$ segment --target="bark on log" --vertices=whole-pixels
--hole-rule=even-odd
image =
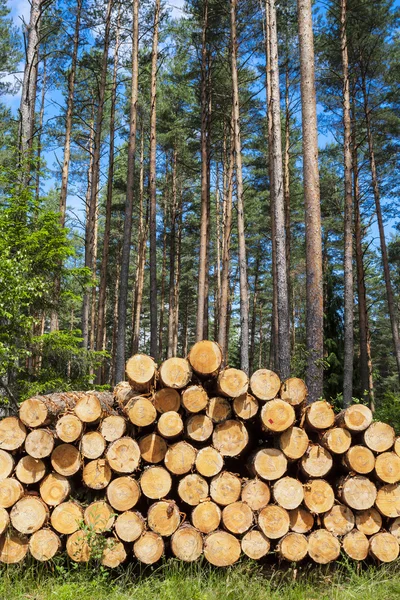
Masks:
[[[193,509],[191,517],[192,522],[195,528],[199,530],[202,534],[207,534],[218,529],[221,521],[222,513],[220,508],[215,502],[207,500],[199,504]]]
[[[141,458],[146,462],[156,464],[164,460],[167,450],[167,445],[164,439],[160,436],[154,433],[142,437],[138,442],[139,444]]]
[[[277,374],[267,369],[259,369],[250,377],[250,388],[253,395],[259,400],[265,401],[274,399],[277,396],[281,386],[280,380]]]
[[[145,521],[142,515],[136,511],[126,511],[118,516],[114,525],[114,529],[120,539],[125,542],[134,542],[140,538],[145,529]]]
[[[173,501],[162,500],[151,505],[148,510],[147,517],[147,522],[150,529],[163,537],[169,537],[177,530],[181,522],[181,518],[179,510],[175,502]]]
[[[103,533],[112,529],[115,518],[114,512],[111,506],[106,501],[97,501],[90,504],[84,511],[84,521],[86,526],[92,531],[96,533]]]
[[[269,541],[262,532],[256,529],[253,529],[244,535],[241,541],[241,548],[243,553],[250,558],[254,560],[259,560],[266,555],[269,551],[270,547],[270,543]]]
[[[150,499],[159,500],[166,497],[170,493],[172,486],[172,479],[170,473],[164,468],[160,466],[153,466],[146,469],[143,473],[140,479],[140,485],[143,495]],[[122,510],[127,510],[132,507],[128,507]]]
[[[58,473],[51,473],[40,483],[40,496],[45,503],[50,506],[56,506],[64,502],[71,492],[71,486],[68,479]]]
[[[138,391],[132,388],[129,382],[125,381],[121,381],[114,387],[113,394],[114,400],[118,405],[120,409],[123,409],[130,399],[138,395]]]
[[[308,406],[306,410],[306,422],[311,430],[322,430],[331,428],[334,424],[335,420],[335,416],[333,410],[331,406],[327,401],[321,400],[322,401],[317,401]]]
[[[85,393],[83,392],[68,392],[66,393],[57,393],[41,396],[36,396],[22,402],[19,411],[21,421],[29,428],[43,427],[44,425],[48,425],[56,421],[62,414],[73,410],[77,402]]]
[[[272,505],[268,505],[259,512],[258,519],[258,525],[261,530],[268,539],[278,539],[287,534],[289,530],[290,520],[288,512],[283,507]]]
[[[205,340],[198,342],[191,348],[188,359],[193,370],[199,377],[211,377],[217,375],[221,367],[223,357],[219,345],[212,341]]]
[[[220,453],[223,456],[233,457],[241,454],[248,444],[249,440],[248,432],[245,426],[242,422],[234,420],[228,420],[223,423],[216,425],[213,434],[213,445]]]
[[[257,451],[255,455],[251,459],[249,466],[250,471],[255,475],[260,477],[265,480],[270,481],[276,480],[282,477],[285,473],[287,469],[287,460],[284,454],[280,450],[273,448],[264,448]]]
[[[295,421],[295,412],[292,406],[286,402],[280,399],[275,399],[265,403],[261,410],[261,417],[262,423],[266,430],[275,433],[280,433],[292,427]]]
[[[58,533],[70,535],[78,531],[83,520],[83,510],[80,505],[75,502],[70,501],[62,503],[55,507],[51,514],[51,525]]]
[[[153,399],[153,403],[158,413],[162,414],[162,413],[170,411],[179,411],[181,403],[181,397],[178,391],[172,388],[165,387],[155,393]]]
[[[113,471],[117,473],[130,474],[138,469],[140,461],[141,451],[138,443],[131,438],[126,436],[115,441],[110,444],[106,452],[106,457],[108,464]]]
[[[54,470],[61,475],[68,477],[75,475],[81,467],[82,463],[81,457],[78,449],[74,446],[70,444],[61,444],[54,449],[51,455],[51,463]]]
[[[178,496],[182,499],[182,501],[191,506],[196,506],[208,498],[209,492],[209,486],[206,480],[198,474],[189,474],[182,478],[179,483],[177,489]]]
[[[342,546],[347,555],[354,560],[358,560],[359,561],[364,560],[367,558],[369,550],[369,541],[365,534],[360,531],[354,529],[344,536],[342,542]]]
[[[15,470],[15,475],[20,482],[27,485],[33,484],[37,483],[42,480],[46,473],[46,467],[44,463],[41,459],[35,459],[28,455],[21,458],[18,463]]]
[[[237,501],[225,507],[222,512],[222,521],[224,526],[227,530],[235,535],[239,535],[244,533],[249,530],[253,523],[254,519],[254,515],[252,510],[244,501]]]
[[[354,528],[355,522],[355,518],[351,509],[344,505],[334,505],[331,510],[326,513],[323,518],[324,527],[333,534],[337,536],[345,535]]]
[[[241,496],[242,501],[247,503],[254,512],[258,511],[263,508],[269,503],[271,495],[269,487],[266,483],[258,479],[247,480],[242,489]]]
[[[11,523],[15,530],[23,534],[31,534],[42,528],[46,522],[49,516],[49,511],[47,505],[42,500],[35,496],[30,496],[28,495],[21,498],[13,507],[10,514]]]
[[[297,562],[303,560],[306,556],[308,552],[308,541],[305,535],[299,533],[289,532],[278,542],[277,549],[278,554],[284,559],[290,562]]]
[[[45,429],[35,429],[28,434],[25,441],[25,450],[28,454],[34,458],[39,459],[45,458],[51,455],[54,448],[54,442],[55,444],[54,436],[49,430]]]
[[[331,533],[324,529],[320,529],[311,533],[308,539],[308,552],[310,557],[318,564],[326,564],[337,559],[340,553],[340,544],[337,538]]]
[[[291,477],[284,477],[276,482],[273,487],[273,496],[276,503],[287,510],[292,510],[300,506],[304,498],[303,486],[300,481]]]
[[[107,499],[111,507],[117,511],[123,512],[132,509],[138,503],[141,494],[138,482],[134,479],[128,476],[124,476],[122,477],[118,477],[110,482],[110,483],[107,487]]]
[[[308,392],[307,387],[304,381],[298,378],[290,378],[282,383],[280,390],[280,397],[291,405],[294,406],[298,406],[302,404],[306,400]]]
[[[176,357],[172,357],[163,362],[159,370],[160,380],[165,387],[176,389],[181,389],[186,387],[190,383],[192,376],[192,370],[189,362],[185,359]]]
[[[61,550],[61,541],[58,535],[50,529],[46,528],[37,531],[30,537],[29,544],[29,550],[31,555],[38,561],[43,562],[50,560]]]
[[[72,443],[78,440],[81,436],[83,432],[83,423],[76,415],[72,414],[66,414],[56,420],[56,425],[55,427],[57,435],[60,440],[65,443]]]
[[[239,477],[227,471],[224,471],[213,478],[210,484],[210,497],[218,504],[225,506],[238,500],[241,493],[241,481]]]
[[[153,386],[156,374],[156,364],[152,358],[143,354],[136,354],[129,359],[126,364],[126,373],[131,387],[140,392],[149,392]]]
[[[209,400],[206,408],[206,412],[207,416],[211,419],[213,423],[217,424],[222,423],[230,418],[232,412],[231,405],[226,398],[218,397],[214,397]]]
[[[240,419],[245,420],[253,419],[256,415],[258,411],[259,405],[257,399],[249,393],[246,393],[234,399],[233,404],[233,409],[235,413]]]
[[[145,564],[153,564],[159,561],[164,552],[164,542],[161,536],[152,531],[147,531],[142,534],[140,538],[135,541],[133,548],[133,553],[139,561]]]
[[[193,385],[188,387],[182,391],[182,404],[186,410],[190,413],[197,413],[205,409],[208,403],[208,395],[206,391],[202,386],[198,385]]]
[[[0,489],[0,508],[10,508],[22,497],[24,493],[24,489],[20,482],[13,478],[6,478],[1,482]]]
[[[184,475],[190,471],[195,463],[196,456],[196,452],[195,448],[185,441],[181,441],[169,447],[165,454],[164,463],[168,470],[175,475]]]
[[[112,477],[112,472],[106,460],[104,459],[99,459],[92,461],[88,462],[84,468],[82,476],[84,484],[88,487],[92,489],[98,490],[106,488],[110,482]]]
[[[297,460],[301,458],[307,450],[309,443],[309,439],[305,431],[299,427],[290,427],[279,436],[279,446],[287,458],[291,460]]]
[[[195,462],[195,466],[197,471],[201,475],[205,477],[212,477],[220,473],[224,465],[224,460],[221,454],[216,449],[211,446],[206,447],[198,451]]]
[[[381,453],[391,449],[395,441],[395,433],[393,427],[383,422],[373,422],[364,433],[364,442],[368,448],[377,453]]]
[[[187,523],[185,523],[175,531],[171,539],[171,549],[173,554],[179,559],[185,562],[192,562],[197,560],[201,555],[203,551],[203,539],[199,531]]]
[[[230,533],[223,531],[215,531],[207,536],[204,542],[204,555],[207,561],[211,563],[212,565],[220,567],[229,566],[235,563],[239,559],[241,551],[240,542]]]
[[[329,511],[333,506],[335,498],[333,489],[327,482],[321,479],[315,479],[308,482],[304,485],[304,503],[310,512],[320,514]]]
[[[226,368],[219,373],[217,380],[217,390],[220,395],[230,398],[236,398],[248,392],[249,380],[247,375],[243,370],[232,368]]]
[[[106,442],[103,436],[100,432],[95,431],[91,431],[84,434],[81,439],[80,444],[80,451],[83,456],[88,459],[93,460],[101,457],[105,450],[106,446]]]

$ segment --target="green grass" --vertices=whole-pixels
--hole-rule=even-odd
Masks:
[[[285,566],[261,566],[249,561],[244,561],[226,570],[215,569],[206,564],[186,565],[170,559],[160,566],[138,570],[128,566],[115,573],[99,568],[75,566],[59,562],[39,566],[27,563],[22,566],[0,568],[0,600],[296,600],[391,600],[400,599],[400,564],[378,567],[353,565],[342,561],[333,567],[324,568],[308,565],[295,569]]]

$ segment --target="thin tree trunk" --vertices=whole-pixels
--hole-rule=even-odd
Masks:
[[[258,365],[258,369],[262,368],[263,364],[262,363],[262,359],[263,339],[263,332],[262,311],[262,306],[260,303],[259,312],[259,348]]]
[[[260,252],[258,248],[257,251],[255,266],[255,271],[253,291],[252,313],[251,326],[250,351],[250,372],[254,372],[255,343],[256,335],[257,306],[259,293],[258,286],[259,277],[260,261]]]
[[[22,182],[26,184],[29,180],[29,172],[31,168],[31,163],[34,132],[35,108],[38,69],[38,58],[40,39],[40,22],[42,13],[47,3],[45,0],[31,0],[30,5],[30,20],[24,32],[25,52],[25,64],[21,92],[20,112],[19,135],[19,160],[22,178]]]
[[[311,0],[298,0],[298,11],[301,85],[303,148],[303,183],[304,187],[306,234],[306,337],[307,363],[306,378],[309,394],[309,401],[313,402],[323,395],[323,284],[320,197],[318,158],[318,140],[315,85],[313,34]]]
[[[208,21],[208,0],[204,0],[203,5],[202,41],[201,54],[201,139],[200,143],[201,147],[201,200],[200,233],[199,268],[198,285],[197,311],[196,330],[196,341],[203,339],[204,333],[205,310],[206,302],[207,255],[207,251],[209,235],[208,228],[208,164],[207,141],[208,110],[207,87],[207,43]]]
[[[92,182],[94,154],[94,103],[92,106],[92,115],[90,125],[88,149],[89,155],[89,163],[87,175],[87,190],[85,200],[85,210],[86,214],[85,227],[85,267],[89,267],[88,258],[88,250],[87,250],[89,235],[89,211],[90,201],[92,193],[91,191],[93,180]],[[89,318],[90,300],[89,289],[85,288],[83,296],[82,319],[82,333],[83,343],[82,341],[83,348],[88,349],[89,341]]]
[[[380,192],[377,173],[373,137],[371,123],[370,110],[365,78],[363,74],[362,79],[362,88],[364,107],[369,153],[369,158],[376,213],[377,217],[383,267],[388,307],[392,331],[393,343],[399,378],[400,378],[400,342],[394,296],[391,281],[384,227],[381,207]]]
[[[176,261],[177,265],[175,287],[175,298],[174,303],[175,309],[174,313],[173,348],[173,356],[177,356],[178,346],[179,315],[180,290],[181,272],[181,260],[182,254],[181,250],[182,238],[182,223],[183,201],[183,193],[181,187],[180,194],[180,198],[178,220],[178,235],[177,254]]]
[[[156,123],[157,75],[158,41],[158,36],[160,12],[160,0],[155,0],[152,54],[151,81],[150,116],[150,224],[150,353],[156,361],[158,356],[157,339],[157,250],[156,227],[156,213],[157,209],[156,192]]]
[[[163,221],[163,245],[162,258],[161,275],[160,298],[159,324],[158,343],[158,355],[161,361],[163,358],[164,327],[165,297],[166,264],[167,252],[167,234],[166,227],[168,200],[169,196],[168,183],[168,178],[166,175],[166,180],[167,184],[164,198]]]
[[[248,295],[247,262],[246,253],[243,196],[242,158],[241,151],[240,120],[240,111],[238,81],[237,66],[237,45],[236,22],[236,14],[237,0],[231,0],[230,5],[231,27],[231,54],[232,76],[234,137],[236,172],[237,194],[238,228],[239,264],[240,296],[240,308],[241,344],[240,359],[241,369],[247,373],[249,372],[249,306]]]
[[[138,85],[138,48],[139,32],[138,28],[139,20],[139,0],[133,0],[132,9],[132,72],[130,98],[130,113],[127,170],[127,182],[122,249],[118,304],[118,327],[115,348],[115,380],[119,381],[124,378],[125,362],[125,343],[127,314],[129,271],[129,267],[131,246],[132,220],[134,196],[135,163],[136,143],[137,115]]]
[[[270,55],[271,77],[272,131],[272,166],[274,174],[274,212],[276,255],[276,282],[278,297],[278,325],[279,347],[279,374],[283,380],[290,376],[290,326],[287,273],[286,244],[285,215],[281,129],[278,47],[275,0],[268,0],[270,31]]]
[[[169,302],[168,325],[168,341],[167,358],[174,356],[174,336],[175,314],[175,308],[176,294],[175,290],[176,280],[175,274],[176,256],[176,229],[177,207],[177,151],[174,147],[172,159],[172,198],[170,220],[170,245],[169,268]]]
[[[233,114],[233,106],[232,108],[230,134],[230,148],[225,189],[223,227],[222,269],[221,280],[221,292],[218,333],[218,342],[221,348],[223,357],[226,357],[228,349],[226,343],[229,329],[228,322],[230,289],[229,288],[230,254],[230,246],[232,222],[232,204],[233,182],[234,156]]]
[[[220,306],[221,286],[221,246],[220,209],[220,201],[219,178],[219,167],[217,162],[216,167],[216,188],[215,192],[216,228],[216,286],[214,295],[215,299],[214,318],[214,339],[218,339],[218,330]]]
[[[41,163],[42,141],[42,134],[44,118],[45,104],[45,99],[47,79],[47,58],[45,53],[43,60],[43,67],[41,97],[39,116],[38,130],[37,141],[37,156],[36,179],[36,186],[35,193],[36,201],[39,202],[40,192],[40,179]]]
[[[360,348],[359,367],[360,385],[362,394],[368,393],[370,406],[373,411],[374,407],[374,391],[372,361],[370,347],[369,323],[366,294],[365,279],[365,272],[363,258],[361,217],[360,210],[360,194],[356,139],[355,131],[353,131],[352,154],[352,161],[354,188],[354,215],[355,237],[355,248],[357,271],[357,289],[358,303],[359,325],[359,342]]]
[[[350,99],[348,54],[346,25],[347,17],[347,0],[341,0],[340,30],[341,34],[341,49],[343,80],[343,115],[344,137],[344,174],[345,184],[344,229],[344,369],[343,392],[343,403],[345,408],[352,404],[353,390],[354,331],[353,316],[354,307],[353,302],[354,291],[353,286],[353,207],[352,184],[351,126]]]
[[[137,263],[135,283],[133,317],[131,350],[133,355],[138,352],[139,344],[140,323],[142,304],[144,281],[144,276],[146,253],[146,246],[148,223],[148,210],[146,210],[146,224],[144,221],[144,156],[144,125],[142,119],[141,130],[140,164],[139,181],[139,223],[138,240]]]
[[[120,41],[120,8],[117,17],[112,85],[111,97],[109,145],[109,160],[106,201],[106,216],[103,243],[103,249],[100,273],[99,293],[98,304],[96,349],[99,351],[105,349],[105,338],[104,334],[105,330],[106,304],[107,279],[108,269],[109,251],[113,194],[114,172],[115,132],[115,121],[117,90],[117,81]],[[98,375],[101,376],[101,368]],[[102,383],[99,379],[98,383]]]
[[[265,0],[265,27],[264,36],[266,63],[266,86],[267,114],[268,169],[270,194],[271,243],[272,281],[272,302],[271,325],[271,337],[269,361],[269,365],[271,369],[278,368],[279,362],[279,348],[278,303],[277,271],[276,262],[276,238],[275,215],[275,200],[274,181],[273,158],[273,136],[272,129],[273,125],[272,108],[271,75],[270,36],[270,14],[268,0]]]
[[[122,262],[121,249],[118,249],[117,253],[115,287],[114,285],[115,293],[113,312],[113,326],[112,330],[111,353],[110,378],[110,385],[113,386],[121,380],[117,377],[116,366],[117,354],[116,349],[119,324],[119,298],[121,286],[120,285],[121,268]]]
[[[68,92],[65,127],[64,154],[61,178],[61,187],[59,203],[60,221],[61,226],[65,227],[66,206],[68,187],[68,180],[70,159],[72,126],[73,119],[74,99],[75,82],[79,45],[80,29],[81,15],[83,0],[76,0],[76,13],[74,34],[73,43],[73,49],[71,61],[71,66],[68,77]]]
[[[206,139],[207,171],[207,229],[206,256],[205,293],[204,316],[203,339],[208,339],[209,335],[209,306],[210,302],[209,298],[210,290],[210,249],[211,227],[211,118],[212,112],[211,79],[210,52],[207,50],[207,96],[208,100],[207,105],[207,116]]]

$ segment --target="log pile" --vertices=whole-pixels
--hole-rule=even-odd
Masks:
[[[308,557],[321,565],[337,559],[342,551],[355,561],[371,557],[384,563],[398,558],[400,535],[400,441],[390,425],[374,421],[368,406],[356,404],[336,415],[328,402],[321,400],[307,406],[307,389],[303,381],[293,377],[282,383],[277,375],[268,369],[257,370],[250,378],[238,369],[221,367],[224,361],[217,343],[204,340],[194,345],[187,358],[170,358],[157,367],[152,358],[138,353],[127,361],[126,369],[127,381],[119,383],[113,392],[70,392],[30,398],[20,405],[19,415],[0,420],[0,561],[9,564],[22,561],[28,552],[39,561],[48,561],[64,549],[73,561],[86,562],[94,558],[112,569],[132,557],[145,564],[154,564],[166,553],[188,562],[204,557],[215,566],[229,566],[243,554],[257,561],[270,554],[294,563]]]

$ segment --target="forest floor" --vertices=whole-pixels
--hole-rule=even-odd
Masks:
[[[243,561],[227,570],[211,568],[208,564],[185,565],[174,560],[170,560],[159,566],[138,571],[128,566],[115,574],[101,568],[85,567],[58,562],[40,566],[28,564],[0,569],[0,600],[202,600],[391,600],[400,599],[400,563],[384,566],[359,566],[344,562],[325,568],[308,565],[296,568],[261,566],[250,561]]]

